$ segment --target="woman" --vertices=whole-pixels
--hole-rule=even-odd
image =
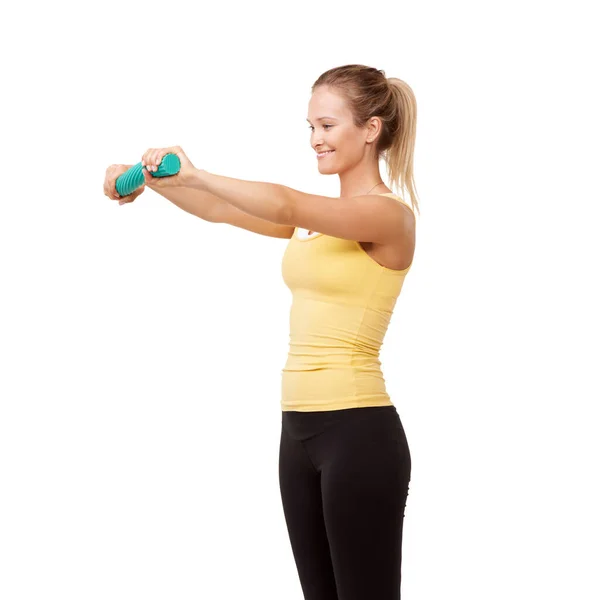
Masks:
[[[387,79],[383,71],[360,65],[349,65],[325,71],[313,85],[307,118],[320,173],[340,175],[340,196],[335,198],[303,193],[282,185],[226,178],[195,168],[180,147],[148,150],[142,157],[146,185],[187,211],[211,222],[227,223],[264,235],[289,239],[282,265],[283,279],[294,295],[290,315],[290,349],[282,375],[282,424],[279,460],[280,489],[287,528],[304,596],[308,600],[398,600],[400,596],[403,519],[411,472],[410,448],[397,411],[387,394],[378,353],[415,250],[415,212],[389,189],[380,176],[379,159],[384,157],[391,182],[409,191],[412,207],[419,211],[413,177],[413,155],[416,131],[416,100],[410,87],[399,79]],[[123,199],[116,194],[115,179],[130,166],[114,165],[108,168],[104,193],[123,204],[133,201],[144,188]],[[171,152],[179,155],[182,170],[174,177],[152,178],[164,155]]]

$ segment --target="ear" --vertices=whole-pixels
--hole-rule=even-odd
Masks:
[[[378,138],[381,132],[382,128],[382,120],[378,117],[372,117],[368,122],[366,126],[367,128],[367,143],[374,143]]]

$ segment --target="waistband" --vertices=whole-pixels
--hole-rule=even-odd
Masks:
[[[395,405],[388,405],[384,406],[373,406],[327,411],[313,411],[309,412],[291,411],[282,411],[282,426],[293,439],[303,441],[322,433],[331,426],[348,420],[359,419],[391,418],[399,421],[399,416]]]

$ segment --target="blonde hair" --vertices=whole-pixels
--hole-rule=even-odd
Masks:
[[[384,158],[392,190],[398,190],[400,197],[405,189],[409,194],[413,210],[420,214],[419,206],[413,172],[413,159],[416,135],[417,106],[415,96],[410,86],[402,80],[395,78],[387,78],[384,71],[362,65],[353,64],[333,68],[323,73],[311,87],[313,93],[318,86],[329,86],[333,88],[345,98],[352,113],[355,126],[364,127],[369,119],[376,116],[382,120],[382,131],[376,143],[376,153],[378,158]]]

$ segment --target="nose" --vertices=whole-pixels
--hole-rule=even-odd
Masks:
[[[314,150],[317,151],[323,144],[320,134],[313,132],[311,135],[311,144]]]

